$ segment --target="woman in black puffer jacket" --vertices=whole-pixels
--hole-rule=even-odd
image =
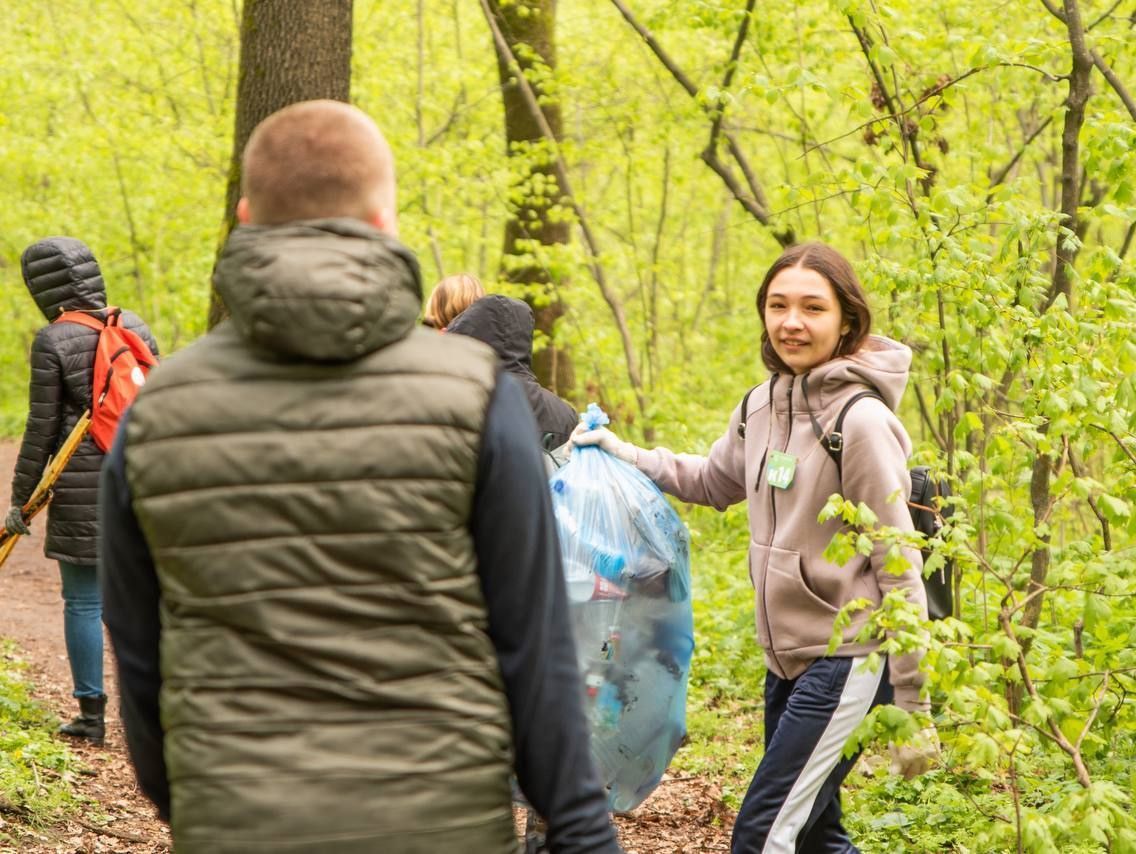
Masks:
[[[538,438],[545,451],[551,451],[565,444],[579,419],[573,406],[539,384],[531,366],[534,330],[533,310],[525,302],[498,294],[489,294],[478,299],[453,319],[446,328],[447,333],[460,334],[475,338],[489,345],[496,352],[504,370],[512,374],[522,385],[534,414],[539,432]]]
[[[80,715],[60,731],[101,744],[104,735],[103,644],[100,597],[96,573],[97,522],[96,517],[97,485],[103,454],[89,437],[84,440],[57,481],[48,510],[45,555],[60,562],[64,608],[64,634]],[[11,507],[4,525],[15,534],[28,532],[20,510],[34,491],[47,464],[91,403],[93,367],[99,332],[76,322],[50,323],[36,333],[30,356],[31,371],[29,413],[12,484]],[[44,316],[51,322],[65,311],[84,311],[105,320],[107,304],[106,291],[96,259],[85,243],[70,237],[51,237],[30,245],[21,256],[24,281]],[[158,346],[146,324],[136,314],[123,310],[120,323],[138,334],[157,356]]]

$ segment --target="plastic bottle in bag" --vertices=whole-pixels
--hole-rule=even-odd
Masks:
[[[634,808],[652,792],[685,735],[685,698],[693,641],[689,571],[689,537],[683,524],[659,490],[638,470],[595,447],[579,447],[550,480],[569,593],[572,627],[584,681],[584,702],[590,723],[592,754],[609,793],[609,807],[622,811]],[[607,422],[607,417],[592,404],[583,419],[592,428]]]

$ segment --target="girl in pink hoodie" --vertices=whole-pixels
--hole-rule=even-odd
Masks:
[[[910,711],[926,711],[917,655],[895,657],[874,672],[861,665],[880,643],[855,640],[872,609],[857,611],[833,655],[826,652],[837,611],[853,599],[864,598],[878,605],[887,592],[898,587],[925,612],[920,552],[906,548],[909,569],[898,575],[885,569],[886,545],[836,566],[823,558],[824,549],[843,525],[839,519],[819,524],[818,515],[832,493],[869,505],[882,525],[910,531],[913,525],[903,499],[911,489],[906,463],[912,446],[895,412],[907,381],[912,352],[904,345],[870,333],[871,317],[864,292],[850,263],[831,247],[814,242],[787,249],[766,273],[755,300],[762,323],[762,358],[772,377],[747,394],[706,456],[640,449],[603,429],[573,434],[574,445],[596,444],[639,468],[664,491],[684,501],[722,508],[747,500],[750,531],[749,570],[754,589],[757,638],[766,653],[765,752],[736,819],[732,852],[856,852],[841,824],[839,788],[856,757],[842,757],[843,744],[873,706],[891,702]],[[842,472],[824,447],[841,410],[853,395],[874,392],[848,409],[842,428]]]

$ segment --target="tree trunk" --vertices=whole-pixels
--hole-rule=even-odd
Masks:
[[[507,281],[530,286],[531,295],[527,297],[534,310],[537,329],[549,336],[549,345],[534,356],[533,368],[540,383],[560,394],[565,394],[574,386],[574,368],[568,351],[557,346],[552,338],[555,322],[566,310],[557,293],[553,282],[539,249],[534,253],[531,242],[547,248],[569,243],[571,226],[565,218],[550,219],[549,209],[561,203],[563,192],[555,173],[555,156],[510,70],[510,58],[495,45],[505,113],[505,133],[509,156],[525,164],[513,187],[546,187],[542,193],[524,192],[505,226],[503,272]],[[561,139],[562,125],[559,101],[549,96],[543,78],[556,68],[555,37],[556,0],[515,0],[504,5],[498,0],[489,0],[490,10],[503,36],[540,100],[543,115],[556,140]]]
[[[315,99],[349,100],[352,46],[352,0],[325,0],[315,3],[304,0],[244,0],[240,33],[241,43],[234,140],[225,205],[225,217],[221,246],[236,224],[235,209],[240,196],[241,158],[248,139],[257,124],[272,113],[292,103]],[[210,329],[227,316],[227,310],[214,290],[211,294],[208,324]]]
[[[1085,121],[1086,105],[1091,94],[1092,58],[1086,46],[1084,29],[1076,0],[1064,0],[1063,20],[1068,30],[1072,61],[1062,138],[1061,183],[1061,226],[1078,235],[1082,234],[1082,225],[1078,212],[1083,192],[1079,151],[1079,136]],[[1041,536],[1031,559],[1030,581],[1026,592],[1031,597],[1023,611],[1021,624],[1033,630],[1039,625],[1051,562],[1051,536]],[[1068,311],[1073,312],[1075,303],[1072,282],[1072,272],[1079,250],[1076,245],[1068,245],[1060,230],[1055,237],[1055,264],[1050,290],[1041,312],[1046,312],[1060,295],[1066,298]],[[1031,479],[1031,499],[1035,527],[1047,525],[1053,501],[1051,487],[1054,462],[1040,446],[1036,452]],[[1033,639],[1023,640],[1023,655],[1029,651]],[[1050,424],[1046,422],[1038,430],[1048,436]]]

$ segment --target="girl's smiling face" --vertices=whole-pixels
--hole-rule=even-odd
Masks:
[[[764,322],[769,339],[778,357],[798,376],[831,359],[838,346],[841,336],[849,331],[834,289],[825,277],[813,270],[799,266],[784,268],[770,281],[765,303]]]

